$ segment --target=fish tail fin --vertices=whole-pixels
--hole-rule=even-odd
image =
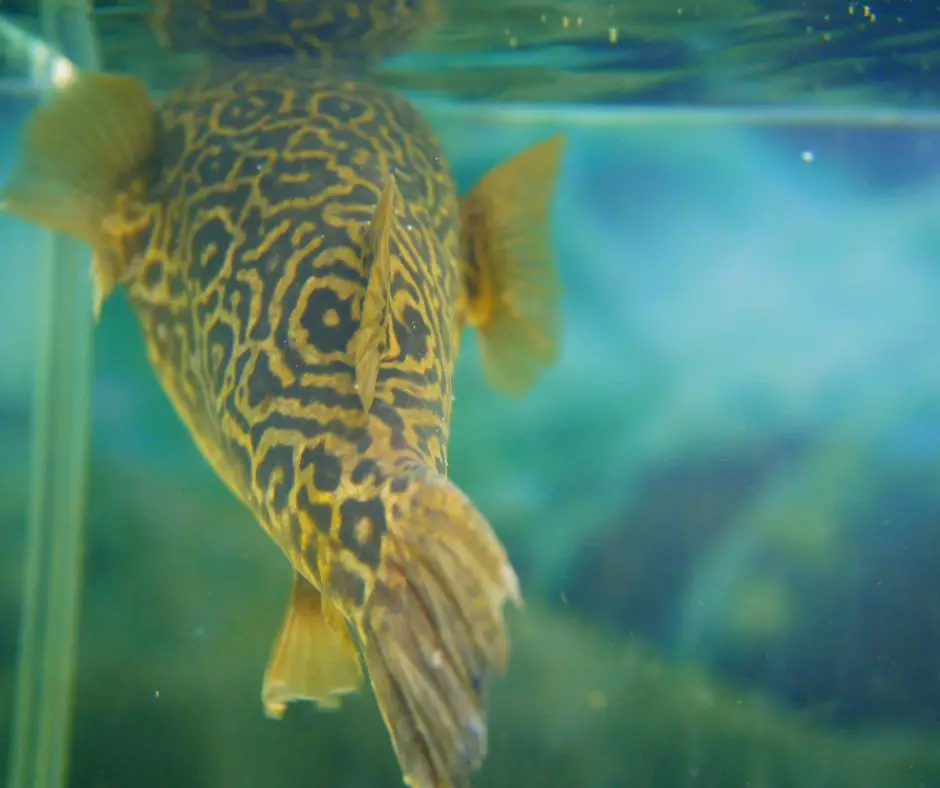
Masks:
[[[487,691],[492,674],[505,671],[510,646],[502,612],[506,600],[521,604],[518,581],[504,549],[487,522],[465,495],[446,478],[423,468],[404,475],[405,492],[394,492],[397,479],[390,486],[389,518],[376,582],[358,618],[358,631],[374,691],[407,784],[415,788],[468,785],[470,774],[481,765],[487,750]]]
[[[365,412],[369,412],[373,403],[379,368],[383,359],[391,350],[395,340],[391,308],[392,263],[390,247],[395,217],[395,209],[399,193],[394,177],[390,175],[373,215],[366,228],[362,243],[362,266],[367,275],[367,286],[362,302],[360,324],[354,339],[355,377],[357,390]]]
[[[487,172],[462,201],[461,212],[463,235],[463,277],[468,323],[479,330],[482,361],[486,376],[494,387],[512,396],[520,396],[532,386],[542,370],[557,359],[561,328],[560,301],[561,290],[549,243],[550,207],[565,140],[560,134],[531,147]]]
[[[263,681],[262,699],[267,717],[280,718],[285,713],[287,704],[294,701],[313,701],[322,709],[337,709],[340,696],[360,690],[362,683],[362,673],[359,657],[345,621],[338,610],[322,598],[320,592],[301,576],[295,573],[287,612],[281,629],[274,643]]]
[[[132,77],[108,75],[76,69],[42,106],[36,109],[28,120],[12,177],[0,196],[0,207],[19,217],[80,240],[92,247],[96,317],[105,298],[124,276],[130,261],[121,240],[137,230],[140,214],[131,210],[136,180],[154,150],[156,137],[156,111],[143,84]]]

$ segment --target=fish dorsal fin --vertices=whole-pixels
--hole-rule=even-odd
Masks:
[[[325,710],[339,708],[339,696],[360,690],[363,680],[359,657],[346,623],[335,606],[325,601],[317,589],[295,572],[293,578],[290,602],[281,630],[275,641],[263,681],[262,698],[266,715],[275,718],[282,718],[288,703],[295,701],[312,701]]]
[[[131,229],[122,214],[131,195],[132,182],[154,150],[156,142],[156,111],[142,82],[132,77],[107,75],[75,69],[41,106],[28,119],[13,174],[0,196],[0,208],[21,218],[78,239],[92,247],[96,315],[103,300],[123,277],[131,261],[122,249],[121,236]]]
[[[461,202],[461,228],[463,236],[462,276],[467,322],[479,330],[483,369],[494,388],[516,397],[529,389],[543,369],[551,365],[557,358],[561,332],[560,303],[561,290],[549,242],[550,209],[565,139],[559,135],[529,148],[487,172]]]
[[[368,413],[373,403],[379,368],[383,359],[391,352],[395,341],[391,299],[392,267],[391,240],[395,217],[395,208],[399,193],[394,177],[390,175],[364,235],[362,257],[364,269],[368,265],[366,290],[362,302],[360,324],[354,339],[355,376],[357,388],[364,410]]]

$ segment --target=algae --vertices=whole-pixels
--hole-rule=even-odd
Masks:
[[[264,719],[260,702],[260,677],[288,590],[288,568],[251,519],[220,485],[180,476],[157,464],[127,466],[99,451],[92,478],[76,733],[72,785],[287,786],[302,778],[311,786],[397,785],[397,769],[374,703],[367,692],[349,699],[339,713],[323,714],[308,706],[293,706],[282,723]],[[716,681],[694,664],[664,661],[646,642],[614,635],[533,597],[523,612],[510,614],[514,653],[509,674],[495,686],[491,719],[491,755],[475,784],[483,786],[677,786],[698,785],[841,786],[917,786],[940,781],[940,739],[897,731],[843,734],[755,693]],[[12,571],[19,553],[16,544],[0,556],[0,578]],[[0,501],[15,500],[16,478],[2,479]],[[0,705],[9,689],[9,664],[0,672]],[[0,613],[10,610],[10,587],[3,586]]]

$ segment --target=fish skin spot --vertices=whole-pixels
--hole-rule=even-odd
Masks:
[[[336,492],[339,487],[341,479],[342,467],[339,457],[329,452],[323,443],[318,443],[314,448],[304,450],[301,456],[301,467],[311,465],[313,469],[313,483],[319,492],[328,493]]]
[[[306,333],[306,341],[314,350],[323,355],[339,354],[345,351],[356,329],[352,315],[352,305],[350,300],[342,298],[334,289],[327,287],[317,287],[308,297],[304,306],[300,323]]]
[[[378,465],[374,460],[363,458],[358,461],[353,469],[350,479],[354,485],[363,485],[371,476],[378,487],[377,480]]]
[[[355,527],[355,535],[357,542],[361,545],[365,545],[369,543],[374,533],[374,527],[371,520],[367,515],[360,518]]]
[[[385,507],[380,498],[375,497],[367,500],[347,499],[340,504],[340,540],[361,562],[369,566],[378,566],[381,543],[386,528]],[[369,521],[367,526],[362,525],[362,521]],[[360,541],[361,536],[367,537]]]
[[[329,582],[330,592],[347,603],[360,608],[364,604],[366,586],[364,578],[340,564],[336,564],[331,568]]]
[[[319,502],[315,503],[311,500],[309,492],[306,486],[301,486],[297,492],[297,501],[298,507],[305,515],[309,516],[315,527],[318,532],[326,536],[330,534],[332,521],[333,507]]]

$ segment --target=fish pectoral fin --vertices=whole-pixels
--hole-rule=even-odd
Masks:
[[[488,689],[492,676],[505,670],[510,649],[502,612],[506,601],[522,604],[517,579],[504,549],[485,519],[456,486],[444,477],[424,472],[412,479],[412,486],[397,502],[401,512],[390,520],[386,537],[390,540],[358,625],[358,632],[373,689],[407,784],[416,788],[439,786],[468,786],[471,773],[479,767],[486,754]]]
[[[156,111],[142,82],[132,77],[107,75],[76,69],[28,119],[12,177],[0,196],[0,207],[12,214],[85,242],[94,249],[93,266],[96,317],[104,300],[123,276],[130,261],[121,252],[119,241],[122,232],[132,229],[124,226],[122,205],[156,145]]]
[[[395,219],[395,207],[399,193],[394,177],[390,175],[364,236],[362,258],[363,268],[368,271],[366,292],[363,297],[359,327],[354,338],[355,375],[357,388],[364,410],[368,413],[373,403],[379,368],[383,359],[390,351],[395,340],[392,316],[391,290],[392,272],[391,245],[392,231]]]
[[[263,681],[262,698],[266,715],[273,718],[282,718],[288,703],[295,701],[314,701],[320,708],[332,710],[340,706],[339,696],[360,690],[362,683],[362,672],[359,657],[345,621],[335,607],[322,599],[320,592],[295,572],[288,610],[280,632],[275,641]]]
[[[462,282],[466,301],[468,323],[479,330],[482,364],[490,384],[504,393],[518,397],[533,385],[541,371],[557,359],[561,331],[560,304],[561,290],[549,241],[550,208],[565,139],[560,135],[537,144],[487,172],[461,202],[461,220],[463,236]]]

